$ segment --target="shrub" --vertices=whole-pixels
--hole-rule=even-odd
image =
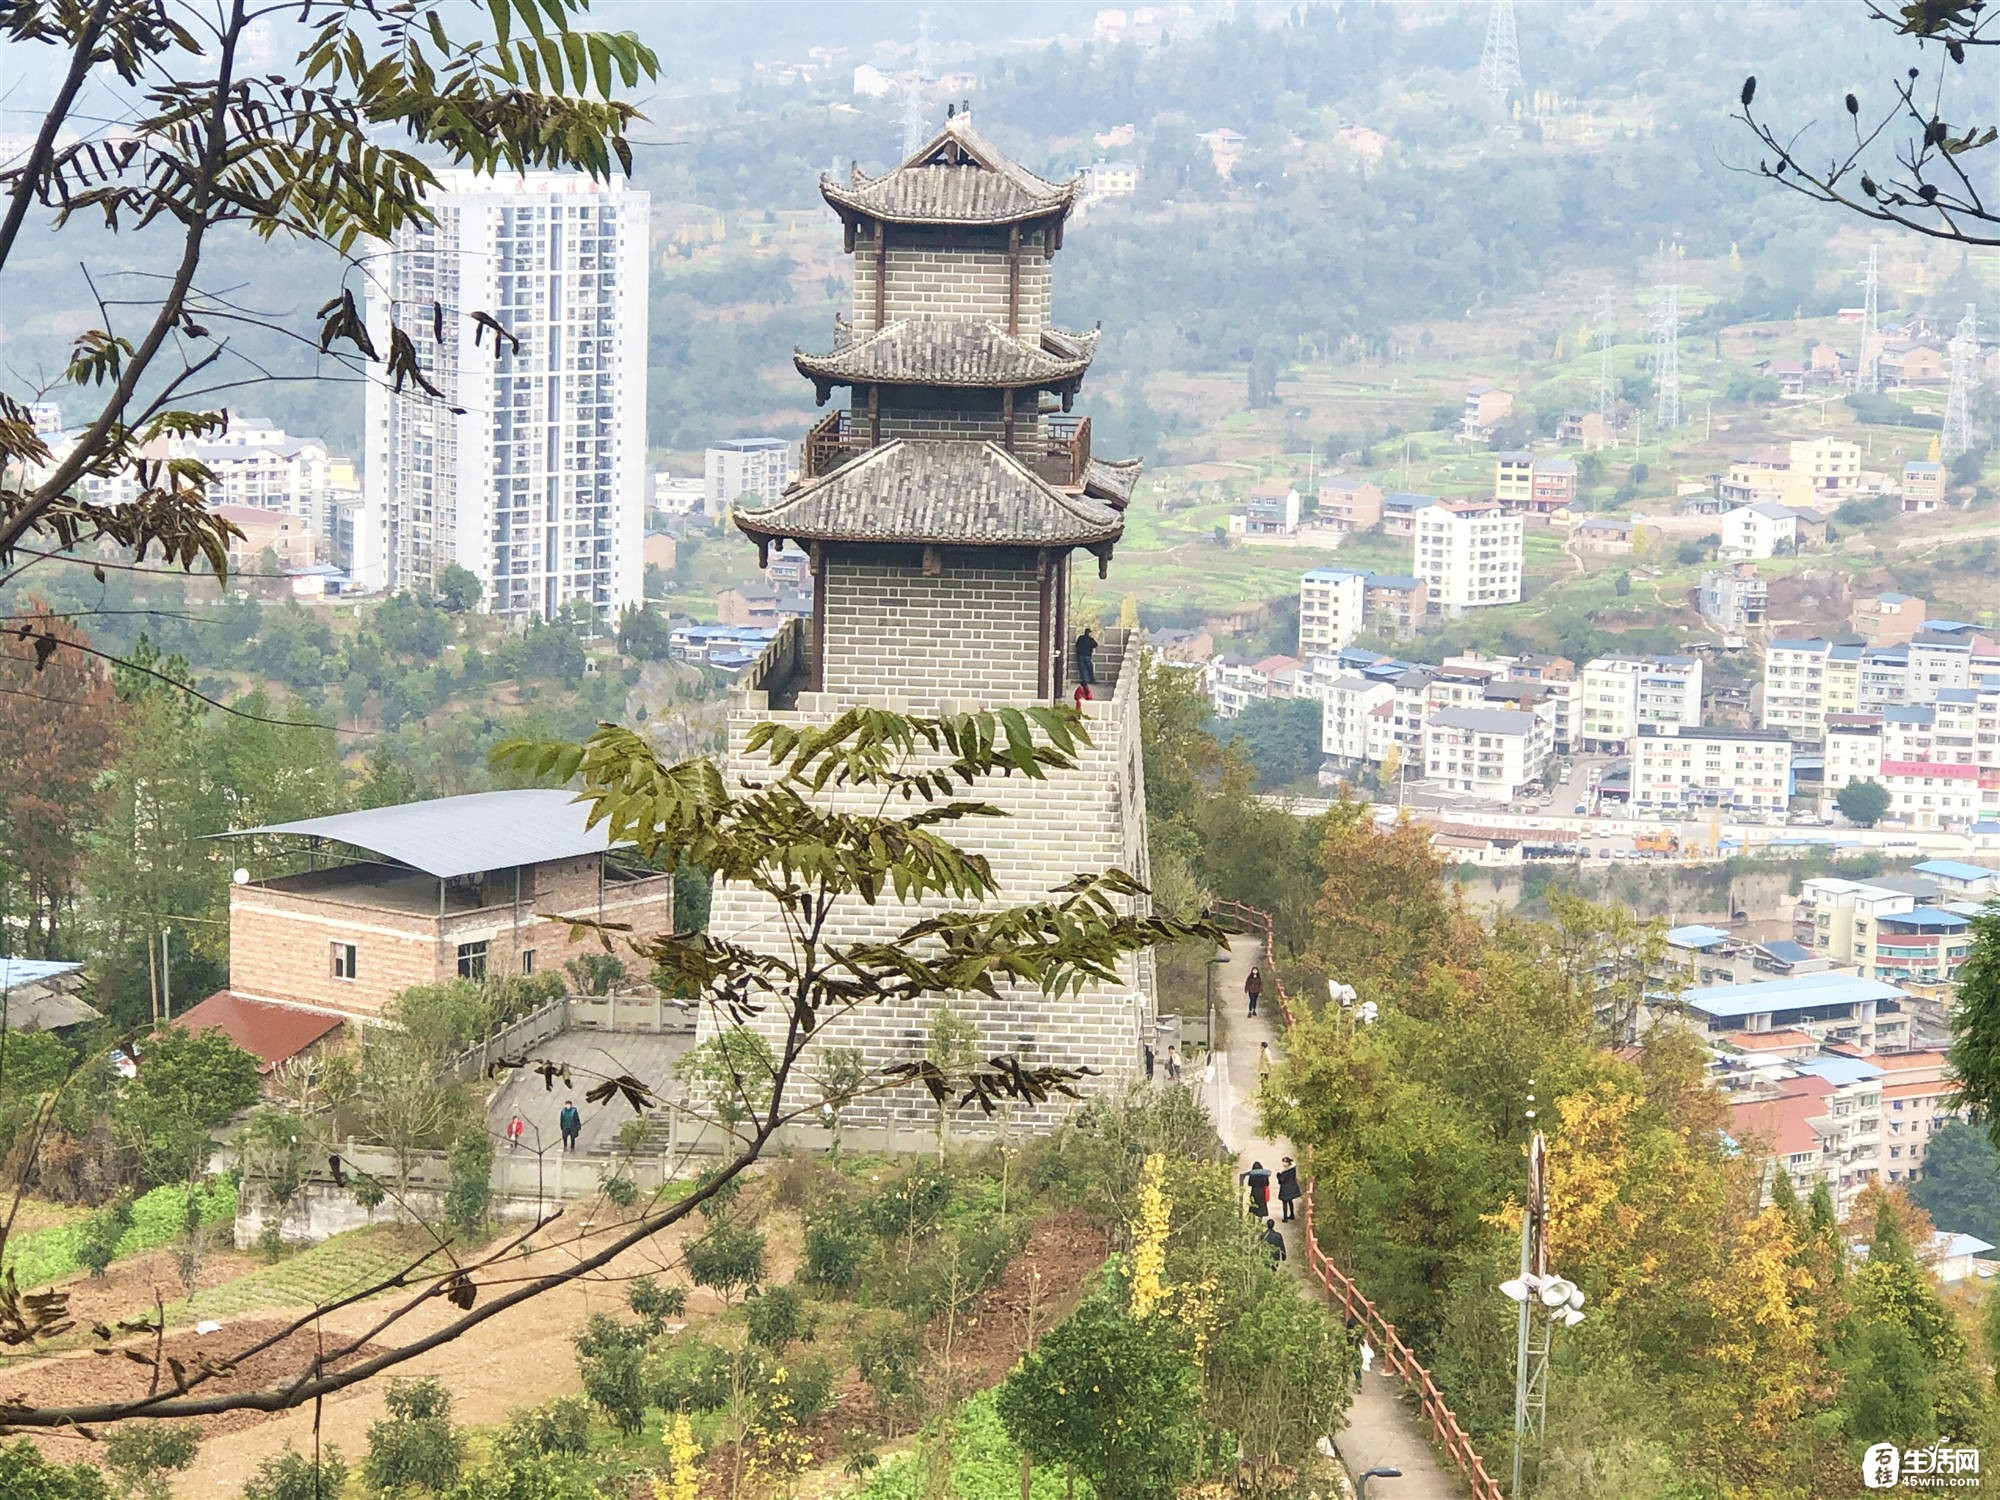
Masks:
[[[868,1204],[868,1211],[874,1228],[882,1235],[916,1235],[937,1221],[949,1204],[952,1194],[952,1181],[947,1171],[937,1163],[919,1162],[885,1186]]]
[[[647,1404],[644,1375],[646,1332],[640,1325],[621,1323],[603,1314],[593,1314],[574,1340],[585,1395],[624,1433],[639,1431]]]
[[[783,1368],[783,1378],[781,1382],[776,1379],[776,1372],[766,1388],[774,1392],[781,1389],[789,1403],[788,1415],[793,1422],[802,1424],[830,1407],[834,1398],[834,1378],[832,1369],[826,1361],[811,1358]]]
[[[322,1500],[340,1494],[346,1483],[348,1468],[335,1448],[326,1447],[317,1462],[288,1448],[284,1453],[265,1459],[243,1487],[241,1500]]]
[[[646,1325],[650,1334],[659,1334],[667,1320],[683,1317],[686,1307],[687,1293],[684,1287],[662,1287],[652,1276],[641,1276],[634,1281],[628,1291],[628,1301],[633,1311]]]
[[[495,1441],[495,1454],[505,1464],[534,1457],[558,1454],[581,1454],[587,1452],[589,1437],[589,1403],[580,1397],[560,1397],[539,1406],[519,1409],[513,1413]]]
[[[752,1343],[777,1353],[795,1341],[811,1341],[813,1323],[806,1310],[803,1298],[795,1288],[787,1285],[768,1288],[746,1304],[748,1336]]]
[[[85,1219],[78,1235],[74,1253],[78,1264],[89,1271],[92,1277],[102,1277],[116,1255],[119,1242],[131,1225],[133,1216],[132,1204],[129,1198],[122,1197]]]
[[[800,1278],[807,1286],[831,1292],[843,1292],[853,1287],[859,1278],[867,1241],[847,1217],[842,1216],[812,1221],[807,1225],[804,1238],[804,1255]]]
[[[455,1484],[465,1457],[465,1436],[450,1422],[451,1394],[436,1378],[391,1379],[385,1396],[390,1416],[369,1426],[368,1451],[362,1466],[365,1482],[375,1492],[389,1494],[414,1487],[439,1492]]]
[[[653,1404],[668,1412],[691,1415],[720,1408],[729,1402],[734,1388],[736,1356],[694,1335],[674,1341],[653,1363],[651,1393]]]
[[[638,1188],[632,1180],[621,1175],[614,1175],[603,1180],[601,1190],[605,1198],[614,1205],[623,1208],[632,1206],[638,1199]]]
[[[28,1497],[32,1500],[112,1500],[112,1491],[98,1470],[88,1464],[58,1465],[44,1458],[28,1439],[24,1438],[9,1446],[0,1446],[0,1495]]]
[[[463,1235],[475,1235],[486,1221],[491,1200],[491,1179],[494,1154],[492,1141],[482,1125],[464,1130],[453,1143],[448,1160],[448,1182],[444,1206],[448,1222]]]
[[[149,1500],[169,1500],[172,1487],[166,1476],[189,1468],[197,1455],[202,1434],[196,1425],[149,1422],[118,1427],[105,1440],[104,1453],[105,1465],[129,1492]]]
[[[764,1273],[765,1238],[754,1230],[726,1224],[717,1224],[684,1248],[684,1259],[690,1275],[696,1285],[712,1289],[727,1302],[736,1290],[760,1283]]]
[[[858,1341],[855,1347],[856,1363],[863,1382],[868,1386],[879,1408],[886,1413],[895,1411],[915,1394],[917,1374],[923,1354],[921,1342],[912,1330],[898,1326],[885,1328]]]

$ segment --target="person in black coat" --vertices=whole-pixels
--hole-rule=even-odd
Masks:
[[[1288,1222],[1295,1220],[1294,1203],[1302,1195],[1296,1166],[1291,1156],[1281,1158],[1281,1165],[1276,1178],[1283,1219]]]
[[[1262,1239],[1268,1250],[1274,1263],[1283,1263],[1287,1258],[1287,1247],[1282,1233],[1277,1229],[1273,1220],[1266,1218],[1264,1222],[1265,1227]]]
[[[1247,1017],[1255,1017],[1258,1013],[1258,1006],[1263,987],[1263,981],[1260,968],[1254,965],[1245,980],[1244,989],[1247,1000]]]
[[[1094,656],[1098,643],[1093,630],[1087,625],[1074,644],[1075,663],[1078,683],[1083,686],[1094,686],[1097,682],[1094,665]]]
[[[1272,1175],[1260,1161],[1253,1161],[1252,1167],[1238,1179],[1248,1186],[1252,1215],[1261,1218],[1267,1216]]]

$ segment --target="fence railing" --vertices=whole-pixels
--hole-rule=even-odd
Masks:
[[[1504,1500],[1502,1488],[1492,1476],[1429,1373],[1390,1323],[1362,1292],[1354,1280],[1320,1249],[1315,1230],[1311,1181],[1304,1184],[1300,1203],[1302,1236],[1307,1266],[1352,1325],[1360,1327],[1381,1358],[1384,1370],[1402,1381],[1417,1399],[1418,1408],[1430,1426],[1433,1445],[1454,1463],[1475,1500]],[[1293,1024],[1293,1012],[1274,955],[1274,922],[1270,914],[1235,900],[1212,901],[1208,913],[1221,925],[1263,938],[1265,958],[1263,966],[1269,990],[1288,1029]]]

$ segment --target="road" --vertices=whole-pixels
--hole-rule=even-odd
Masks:
[[[1666,831],[1676,834],[1683,850],[1707,849],[1713,835],[1723,841],[1724,853],[1752,852],[1778,841],[1814,840],[1847,847],[1861,847],[1914,857],[1960,857],[1999,854],[1992,841],[1945,831],[1839,828],[1694,819],[1667,821],[1636,817],[1615,811],[1595,816],[1578,816],[1564,807],[1573,798],[1569,788],[1560,788],[1548,811],[1516,812],[1501,804],[1463,801],[1440,807],[1409,808],[1410,815],[1419,820],[1465,824],[1500,831],[1558,833],[1576,838],[1596,858],[1630,858],[1636,833]],[[1286,807],[1303,817],[1315,816],[1333,805],[1332,799],[1265,795],[1259,799],[1270,805]],[[1378,804],[1378,815],[1389,816],[1394,810],[1389,804]]]

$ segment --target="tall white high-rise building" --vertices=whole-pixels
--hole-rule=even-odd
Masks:
[[[1428,613],[1456,619],[1469,609],[1516,603],[1522,599],[1523,547],[1523,517],[1503,513],[1495,503],[1484,501],[1435,500],[1413,514],[1413,574],[1428,585]]]
[[[386,350],[389,308],[415,341],[420,365],[443,399],[408,384],[400,394],[374,383],[368,391],[365,496],[373,547],[358,580],[362,585],[425,591],[454,562],[479,577],[487,610],[548,617],[573,598],[610,612],[642,598],[645,504],[648,196],[616,179],[600,183],[583,174],[545,173],[498,179],[457,171],[444,173],[431,200],[437,223],[405,229],[370,278],[369,321],[378,346]],[[514,337],[501,340],[474,319],[487,312]]]

